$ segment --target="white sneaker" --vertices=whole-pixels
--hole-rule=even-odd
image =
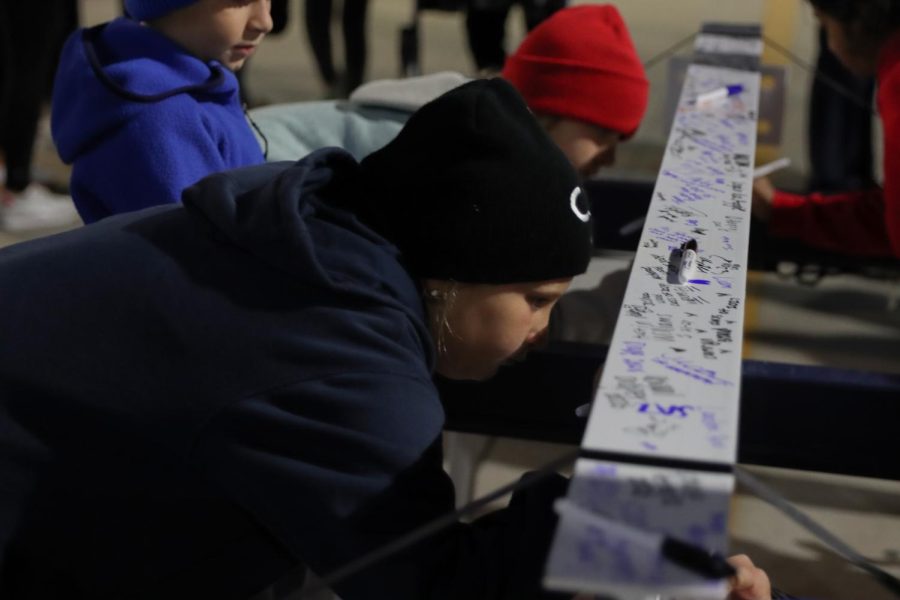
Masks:
[[[7,199],[11,196],[12,200],[0,204],[0,229],[9,232],[18,232],[39,229],[50,229],[79,224],[80,219],[71,197],[66,195],[55,194],[44,186],[33,182],[26,189],[19,193],[11,193],[6,189]]]

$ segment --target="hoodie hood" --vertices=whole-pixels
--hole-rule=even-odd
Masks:
[[[234,74],[215,61],[205,62],[195,57],[156,30],[127,18],[119,18],[109,23],[77,31],[70,36],[63,49],[54,84],[53,114],[51,120],[54,140],[64,161],[70,163],[89,146],[130,119],[142,108],[142,104],[157,102],[182,94],[200,95],[225,105],[238,94],[238,83]]]
[[[424,347],[432,348],[419,286],[405,267],[398,248],[362,223],[352,212],[341,207],[357,204],[356,196],[364,193],[358,164],[348,152],[326,147],[295,163],[271,163],[223,172],[208,177],[184,191],[183,203],[191,215],[209,228],[213,237],[236,245],[263,261],[291,275],[294,280],[316,288],[356,296],[360,301],[386,305],[407,314],[416,325]]]

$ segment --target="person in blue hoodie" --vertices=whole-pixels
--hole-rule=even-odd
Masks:
[[[70,187],[77,210],[87,224],[111,215],[160,204],[180,202],[182,190],[210,173],[263,162],[264,157],[241,105],[235,74],[272,27],[268,0],[225,2],[218,0],[126,0],[125,5],[130,17],[74,32],[64,47],[56,75],[52,105],[52,134],[62,160],[73,165]]]

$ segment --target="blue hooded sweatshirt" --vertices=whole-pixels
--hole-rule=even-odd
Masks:
[[[82,219],[88,224],[110,215],[157,205],[180,202],[182,191],[210,173],[263,162],[263,155],[240,105],[238,82],[233,73],[215,61],[204,63],[155,30],[123,17],[107,24],[74,32],[64,47],[55,79],[51,122],[53,138],[63,161],[72,164],[71,193]]]
[[[454,508],[452,485],[443,470],[440,443],[444,413],[432,380],[433,352],[418,284],[406,270],[396,248],[341,207],[363,200],[357,163],[343,151],[325,149],[295,164],[273,163],[214,175],[186,191],[183,206],[156,207],[0,250],[0,304],[0,596],[5,600],[45,598],[248,598],[300,562],[323,575]],[[337,586],[341,598],[526,598],[535,596],[553,524],[551,500],[565,490],[556,480],[513,497],[510,508],[470,524],[457,524]]]

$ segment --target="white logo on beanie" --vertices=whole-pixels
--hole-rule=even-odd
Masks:
[[[583,193],[580,187],[576,186],[573,190],[570,196],[570,206],[572,211],[581,221],[586,223],[590,220],[591,216],[589,204],[585,198],[584,203],[585,207],[583,210],[579,205],[579,197]]]

